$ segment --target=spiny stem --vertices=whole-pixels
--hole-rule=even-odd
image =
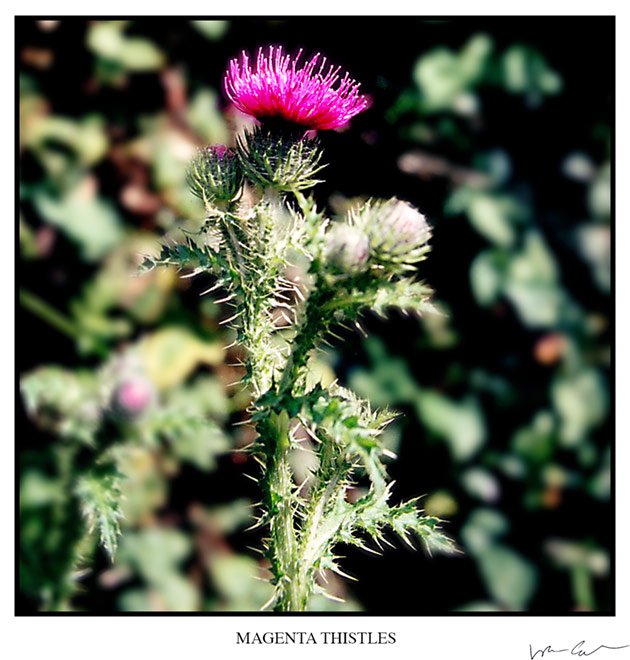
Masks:
[[[310,351],[314,348],[318,337],[326,333],[327,324],[321,313],[321,308],[330,295],[327,291],[317,286],[306,301],[303,319],[298,326],[295,338],[291,347],[291,351],[278,388],[281,395],[290,393],[293,388],[294,383],[298,382],[300,370],[306,365]]]

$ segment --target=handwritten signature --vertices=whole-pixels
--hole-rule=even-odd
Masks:
[[[571,655],[581,657],[590,656],[603,649],[612,650],[617,650],[630,647],[630,645],[618,646],[601,645],[591,650],[585,650],[583,646],[587,643],[583,640],[576,644],[571,648],[554,649],[550,646],[534,651],[531,645],[529,647],[531,660],[535,660],[537,657],[544,658],[546,654],[569,652]]]

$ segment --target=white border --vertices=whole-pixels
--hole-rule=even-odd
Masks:
[[[389,0],[386,4],[346,2],[340,0],[244,2],[229,1],[224,6],[228,15],[278,15],[321,14],[377,14],[469,15],[474,9],[475,15],[617,15],[616,164],[618,186],[616,216],[617,254],[617,357],[616,361],[617,425],[616,449],[617,617],[408,617],[396,618],[264,617],[129,617],[15,618],[13,614],[13,543],[8,540],[14,517],[13,478],[13,421],[14,383],[7,366],[14,364],[13,304],[13,203],[6,203],[13,198],[13,103],[1,103],[2,128],[6,136],[3,154],[4,236],[9,246],[0,260],[0,288],[5,322],[0,326],[3,373],[0,396],[3,414],[0,493],[5,540],[0,545],[0,566],[3,572],[0,606],[2,657],[36,660],[109,660],[139,658],[170,660],[177,657],[274,659],[280,657],[374,658],[393,657],[404,659],[462,658],[502,660],[530,658],[528,646],[562,648],[585,639],[589,651],[601,644],[615,645],[630,644],[629,555],[627,512],[629,490],[628,403],[630,365],[627,339],[630,335],[624,285],[628,283],[630,215],[627,190],[630,179],[627,162],[629,105],[627,65],[630,61],[630,35],[628,29],[629,2],[556,2],[533,0],[527,3],[471,2],[412,3]],[[87,11],[95,15],[149,15],[154,14],[219,15],[218,3],[188,2],[159,6],[114,0],[100,6],[75,0],[54,2],[11,2],[2,11],[0,43],[5,51],[0,61],[5,85],[14,85],[13,15],[80,14]],[[317,631],[395,631],[398,643],[390,646],[236,646],[236,631]],[[598,660],[630,658],[630,648],[619,651],[600,650],[592,656]],[[555,660],[572,657],[568,653],[544,655]],[[430,594],[404,594],[408,598],[430,598]],[[361,36],[349,34],[351,40]]]

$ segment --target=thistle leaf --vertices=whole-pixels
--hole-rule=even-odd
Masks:
[[[121,488],[121,483],[123,476],[113,465],[96,466],[78,479],[75,489],[75,493],[79,500],[81,510],[90,531],[98,530],[100,541],[112,560],[115,554],[120,533],[120,520],[124,517],[121,508],[122,493]]]

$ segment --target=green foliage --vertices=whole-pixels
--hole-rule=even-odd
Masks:
[[[113,208],[105,201],[93,196],[86,198],[81,196],[81,190],[71,193],[62,199],[58,200],[44,194],[36,194],[33,201],[39,212],[54,226],[58,227],[80,246],[84,257],[88,261],[94,261],[104,256],[117,244],[121,237],[121,226],[120,219]],[[89,225],[85,223],[85,216],[90,217],[91,221]]]
[[[149,40],[137,37],[131,37],[125,34],[126,21],[95,21],[87,37],[87,46],[101,59],[103,68],[112,76],[113,71],[130,72],[145,72],[160,69],[164,62],[164,56],[160,49]]]
[[[64,443],[59,449],[43,453],[50,466],[46,470],[29,468],[23,483],[21,540],[31,548],[29,557],[24,557],[25,589],[52,609],[66,608],[76,589],[81,567],[89,563],[94,550],[92,539],[97,538],[113,563],[116,559],[118,540],[129,516],[134,522],[160,501],[160,487],[154,476],[147,478],[142,476],[147,453],[158,449],[173,461],[189,463],[204,471],[214,470],[218,456],[228,451],[231,444],[220,424],[227,416],[229,403],[219,383],[211,376],[200,377],[182,388],[181,383],[200,361],[217,362],[217,357],[210,347],[186,331],[171,328],[144,338],[134,349],[111,359],[96,372],[76,372],[46,366],[23,377],[21,387],[27,413],[42,429],[63,439]],[[126,409],[118,399],[121,385],[142,374],[150,374],[152,379],[145,382],[163,388],[159,396],[147,400],[144,409]],[[169,583],[173,590],[189,589],[187,582],[178,576]],[[127,495],[132,495],[133,504],[128,506]],[[177,610],[177,597],[172,595]]]
[[[38,418],[42,426],[65,438],[78,441],[89,446],[93,446],[98,428],[101,421],[101,409],[97,381],[91,373],[85,372],[74,374],[57,367],[46,367],[24,377],[21,384],[21,389],[27,411]]]
[[[493,38],[487,34],[479,33],[471,36],[458,52],[440,46],[422,55],[416,62],[412,72],[415,90],[403,95],[389,114],[392,119],[407,113],[412,108],[426,116],[436,115],[446,112],[467,117],[478,115],[480,107],[479,91],[488,86],[500,87],[514,94],[523,95],[529,103],[537,104],[546,96],[557,95],[562,89],[562,80],[559,74],[550,67],[541,53],[526,45],[514,44],[502,53],[497,52]]]
[[[511,549],[500,543],[499,539],[508,529],[507,521],[498,513],[490,509],[477,509],[471,516],[462,532],[462,537],[468,551],[479,563],[479,567],[491,597],[505,609],[516,611],[525,609],[536,587],[536,574],[531,564]]]
[[[121,544],[119,565],[121,569],[135,569],[147,587],[147,591],[137,588],[127,592],[122,599],[122,610],[144,612],[153,610],[151,600],[158,600],[161,609],[168,611],[193,611],[197,609],[199,596],[195,588],[179,571],[179,567],[190,555],[192,548],[189,540],[182,532],[172,529],[149,528],[140,532],[125,535]]]
[[[79,509],[72,497],[74,451],[66,446],[61,446],[47,452],[40,452],[36,455],[25,455],[22,459],[23,469],[19,495],[19,536],[22,549],[19,561],[19,575],[22,593],[38,601],[41,609],[50,611],[70,609],[71,598],[76,589],[76,568],[83,559],[83,525]]]
[[[229,26],[229,22],[222,20],[195,20],[191,22],[194,27],[197,30],[207,38],[211,40],[217,40],[223,37]]]

